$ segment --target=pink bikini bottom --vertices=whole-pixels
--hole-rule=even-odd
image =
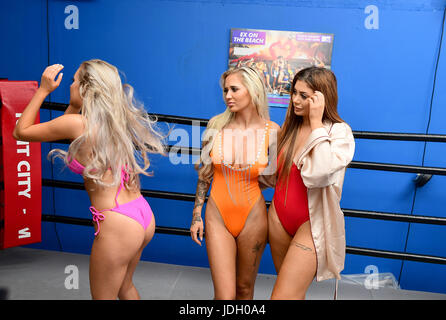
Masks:
[[[107,209],[98,211],[97,209],[90,205],[90,210],[93,216],[93,221],[97,223],[98,228],[95,236],[99,233],[100,229],[99,221],[105,220],[105,216],[101,212],[108,211],[114,211],[129,217],[140,223],[144,230],[148,227],[151,221],[152,217],[152,211],[150,206],[142,195],[140,197],[127,203],[119,204],[115,207],[111,209]]]

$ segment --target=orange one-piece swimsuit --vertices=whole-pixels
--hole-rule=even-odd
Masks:
[[[223,152],[224,148],[223,129],[217,135],[210,154],[213,164],[214,174],[210,196],[216,205],[228,231],[235,237],[239,235],[243,228],[247,218],[253,207],[261,195],[261,191],[258,181],[258,177],[268,165],[268,156],[269,134],[270,122],[266,122],[262,139],[259,143],[255,161],[239,168],[232,165],[226,161]]]

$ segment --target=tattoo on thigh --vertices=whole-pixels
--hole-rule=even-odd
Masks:
[[[298,241],[293,241],[292,243],[297,247],[303,250],[312,252],[313,250],[310,248],[297,242]]]
[[[252,249],[252,251],[255,255],[254,264],[253,262],[253,266],[254,268],[257,264],[257,260],[259,253],[260,252],[262,247],[262,243],[258,241],[257,241],[255,245]]]

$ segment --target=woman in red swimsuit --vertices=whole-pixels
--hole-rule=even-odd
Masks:
[[[311,67],[302,70],[296,74],[293,80],[290,104],[278,140],[278,168],[276,188],[268,216],[269,239],[273,260],[278,276],[272,294],[272,299],[304,299],[308,288],[315,277],[319,281],[334,277],[339,280],[345,256],[345,235],[343,215],[339,205],[345,169],[354,156],[354,141],[351,129],[339,116],[337,110],[337,85],[335,76],[329,69]]]

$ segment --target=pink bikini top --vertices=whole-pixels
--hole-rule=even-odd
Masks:
[[[76,174],[80,174],[82,175],[85,168],[82,164],[79,163],[76,159],[72,159],[73,160],[71,162],[69,162],[68,167],[72,172]],[[71,160],[71,159],[72,158],[68,158],[68,162],[69,161]]]
[[[117,199],[120,192],[124,187],[124,182],[128,182],[129,178],[129,175],[123,167],[121,170],[121,182],[119,188],[115,197],[115,201],[116,205],[115,207],[111,209],[97,210],[94,206],[90,206],[89,208],[93,216],[93,221],[97,223],[98,228],[95,236],[100,232],[100,226],[99,221],[106,219],[102,213],[104,211],[112,210],[118,208],[119,204]],[[70,163],[71,158],[67,158],[69,162],[68,167],[73,173],[78,174],[83,174],[85,167],[81,164],[74,158]]]

